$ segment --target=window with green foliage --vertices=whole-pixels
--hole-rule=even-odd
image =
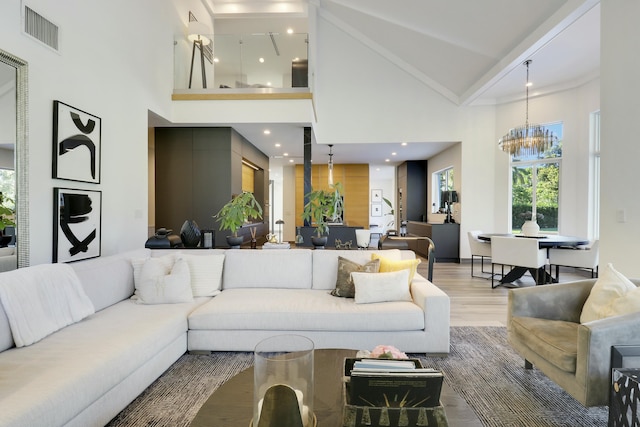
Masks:
[[[524,222],[531,219],[532,211],[532,206],[536,205],[536,219],[541,231],[549,233],[558,232],[559,191],[560,177],[560,168],[562,153],[562,122],[544,126],[550,129],[558,136],[559,142],[549,150],[534,157],[516,158],[511,158],[512,174],[512,191],[511,196],[512,220],[512,232],[519,233]]]
[[[9,225],[14,225],[15,199],[15,170],[0,169],[0,231]]]
[[[446,208],[445,204],[445,200],[443,200],[442,195],[444,191],[449,191],[454,190],[454,172],[453,167],[450,167],[434,173],[434,189],[432,202],[434,206],[434,213],[437,212],[444,213]]]

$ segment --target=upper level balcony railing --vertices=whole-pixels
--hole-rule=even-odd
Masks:
[[[230,35],[218,34],[205,37],[214,42],[207,44],[193,43],[185,38],[176,39],[174,45],[174,90],[184,93],[190,89],[194,90],[211,89],[218,92],[224,89],[230,92],[241,92],[259,88],[285,89],[290,88],[308,88],[308,34],[286,34],[268,33],[266,34],[252,34]]]

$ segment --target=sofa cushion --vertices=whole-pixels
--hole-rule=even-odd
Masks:
[[[229,249],[225,254],[223,274],[223,289],[251,288],[277,288],[306,289],[311,288],[312,270],[312,250],[304,249],[270,250],[255,250]]]
[[[584,323],[608,317],[636,312],[640,311],[640,288],[638,288],[628,279],[622,274],[613,268],[613,264],[609,263],[600,271],[598,279],[592,288],[588,297],[583,307],[580,318],[580,322]]]
[[[234,289],[226,290],[197,309],[189,317],[189,330],[229,330],[232,335],[233,330],[316,331],[407,331],[424,329],[424,312],[415,303],[405,301],[365,304],[355,304],[354,299],[333,297],[325,290],[301,289],[259,289]]]
[[[338,263],[338,257],[342,257],[359,264],[365,264],[370,261],[373,253],[378,253],[390,259],[398,260],[402,260],[404,256],[415,258],[415,254],[411,251],[401,251],[396,248],[391,250],[382,250],[378,251],[372,250],[316,250],[312,251],[313,261],[313,289],[321,289],[330,290],[335,289],[337,279]]]
[[[377,273],[379,270],[379,260],[372,260],[364,264],[360,264],[339,256],[338,259],[338,268],[335,289],[331,290],[331,295],[340,297],[353,298],[355,295],[355,288],[351,273],[356,272]]]
[[[213,254],[197,255],[183,254],[182,257],[187,261],[191,277],[191,286],[194,297],[203,296],[214,296],[220,293],[222,282],[222,275],[225,256],[222,254]]]
[[[75,271],[87,295],[91,300],[97,312],[130,297],[134,292],[134,283],[132,263],[131,259],[141,259],[149,256],[149,249],[140,249],[116,255],[94,258],[69,264]]]
[[[137,304],[160,304],[189,302],[193,300],[189,267],[182,255],[178,255],[170,272],[167,273],[162,261],[158,258],[150,258],[146,260],[141,269],[139,278],[140,282],[135,286],[138,292],[136,300]]]
[[[417,267],[421,261],[419,258],[406,260],[394,260],[376,253],[372,254],[372,259],[380,259],[380,272],[392,272],[407,269],[409,270],[408,283],[412,281],[417,271]]]
[[[0,400],[2,408],[0,412],[0,425],[31,426],[63,426],[79,413],[144,365],[154,356],[183,336],[186,351],[187,314],[207,299],[200,298],[191,303],[164,305],[139,305],[128,299],[90,316],[47,337],[34,346],[12,349],[0,353],[0,365],[12,375],[0,375]]]
[[[580,325],[578,323],[556,320],[551,320],[528,317],[516,317],[511,318],[512,332],[528,347],[534,352],[563,371],[574,373],[576,369],[578,334],[578,329]]]
[[[352,275],[355,288],[355,303],[359,304],[392,301],[412,301],[408,279],[409,273],[409,269],[404,269],[398,271],[382,273],[374,273],[354,272]]]

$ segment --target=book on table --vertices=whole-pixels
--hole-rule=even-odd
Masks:
[[[349,403],[353,405],[377,407],[399,408],[434,407],[440,405],[440,396],[444,374],[438,370],[423,367],[418,359],[401,360],[389,359],[364,359],[345,362],[345,372],[348,377],[348,387]]]

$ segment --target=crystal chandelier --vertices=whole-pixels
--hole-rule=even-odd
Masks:
[[[529,108],[528,104],[529,98],[529,87],[531,84],[529,81],[529,66],[532,60],[528,60],[523,63],[527,69],[526,92],[526,118],[525,125],[510,129],[506,135],[499,139],[499,148],[504,151],[515,157],[527,157],[538,156],[547,151],[558,142],[557,136],[550,130],[540,125],[529,124]]]

